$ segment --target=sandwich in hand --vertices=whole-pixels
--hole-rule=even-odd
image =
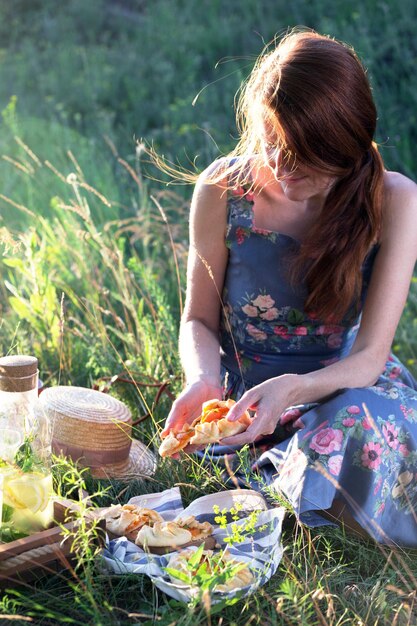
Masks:
[[[238,434],[246,430],[252,421],[247,411],[240,416],[238,420],[232,422],[227,419],[227,415],[230,409],[236,402],[231,399],[224,401],[214,399],[202,404],[202,414],[190,424],[184,424],[179,432],[175,432],[171,429],[168,434],[164,437],[159,450],[159,454],[163,457],[172,455],[183,449],[188,445],[205,445],[218,442],[222,439],[228,437]]]
[[[214,548],[215,540],[211,537],[213,529],[209,522],[199,523],[194,516],[188,516],[187,518],[168,521],[157,522],[152,525],[146,525],[141,528],[138,533],[135,542],[139,546],[152,552],[162,553],[191,545],[199,545],[204,542],[207,547],[207,543]]]
[[[212,550],[203,550],[200,558],[197,564],[190,565],[190,559],[195,553],[196,549],[191,547],[171,556],[168,562],[167,569],[172,570],[176,570],[189,579],[189,586],[192,587],[197,573],[203,566],[206,573],[218,577],[219,583],[215,584],[213,591],[222,592],[228,592],[240,589],[252,584],[255,579],[253,574],[249,567],[244,563],[233,558],[226,549],[224,552],[214,554]],[[179,583],[179,581],[172,572],[168,574],[173,582]]]
[[[137,506],[133,504],[120,505],[118,504],[107,508],[101,513],[106,522],[106,529],[115,536],[124,536],[133,541],[136,539],[138,531],[145,525],[152,526],[157,523],[163,522],[163,518],[154,510]]]

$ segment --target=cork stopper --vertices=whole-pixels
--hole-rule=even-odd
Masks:
[[[37,388],[38,378],[38,361],[36,357],[25,355],[13,355],[0,358],[0,391],[13,392],[23,392],[32,390]]]

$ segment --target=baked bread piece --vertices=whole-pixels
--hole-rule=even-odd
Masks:
[[[171,429],[169,434],[163,439],[159,449],[159,453],[161,457],[170,456],[178,452],[187,446],[194,435],[195,431],[191,424],[184,424],[181,431],[175,434]]]
[[[229,566],[231,569],[236,567],[236,571],[222,583],[215,585],[213,591],[224,592],[228,592],[246,587],[254,582],[254,576],[249,567],[244,563],[233,558],[226,549],[223,553],[215,553],[211,550],[203,550],[200,561],[195,567],[191,568],[189,564],[190,557],[195,553],[194,548],[187,548],[173,555],[169,558],[167,568],[177,570],[189,577],[191,587],[198,569],[205,563],[208,573],[213,575],[217,573],[221,576]],[[178,583],[178,580],[173,575],[169,574],[172,581]]]
[[[106,522],[106,529],[113,534],[117,536],[126,536],[128,539],[135,540],[139,529],[146,525],[152,526],[153,524],[163,522],[163,518],[155,510],[137,506],[133,504],[128,504],[124,505],[113,505],[102,512],[102,516]]]
[[[202,445],[219,442],[221,439],[238,434],[246,430],[252,421],[248,412],[246,412],[237,420],[232,422],[227,419],[227,415],[230,409],[236,402],[231,399],[224,401],[213,399],[203,404],[202,409],[202,414],[190,424],[184,424],[181,430],[176,433],[171,429],[167,436],[163,440],[159,449],[159,454],[163,457],[172,455],[183,449],[188,445]]]
[[[180,518],[175,521],[158,522],[152,525],[146,525],[141,528],[137,535],[135,542],[139,546],[150,549],[155,548],[176,548],[194,542],[202,542],[212,534],[213,528],[209,522],[199,523],[193,515],[186,518]]]

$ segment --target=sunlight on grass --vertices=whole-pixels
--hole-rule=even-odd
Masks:
[[[416,174],[415,129],[415,11],[411,0],[396,4],[370,0],[355,8],[325,0],[295,1],[278,11],[275,3],[247,0],[227,8],[220,2],[119,2],[74,0],[58,15],[52,0],[27,6],[27,17],[4,5],[0,77],[0,92],[3,126],[0,142],[1,204],[0,239],[0,352],[37,354],[44,385],[67,384],[102,388],[127,403],[133,414],[134,435],[155,451],[159,444],[159,432],[182,381],[177,350],[178,323],[183,301],[188,240],[188,190],[159,185],[143,174],[151,169],[137,140],[143,137],[171,160],[189,165],[196,153],[201,169],[220,153],[234,144],[233,95],[265,41],[288,26],[302,23],[352,43],[368,66],[380,112],[379,141],[388,166],[412,177]],[[0,598],[0,617],[8,623],[59,624],[107,626],[132,624],[191,625],[384,625],[403,626],[417,623],[416,589],[417,563],[415,551],[383,548],[333,527],[309,529],[297,522],[285,497],[264,489],[271,502],[287,509],[283,535],[284,555],[278,571],[262,590],[216,613],[207,601],[187,607],[158,592],[146,576],[110,576],[101,569],[94,537],[98,530],[81,522],[89,510],[179,485],[185,506],[199,496],[235,487],[231,473],[184,454],[180,461],[161,459],[154,477],[129,481],[99,481],[58,458],[53,469],[56,491],[79,501],[86,490],[93,502],[84,501],[74,542],[79,558],[58,572],[41,571],[36,582],[7,585]],[[417,281],[415,277],[393,348],[413,373],[417,375]],[[258,480],[243,450],[239,468],[248,483]],[[162,382],[169,392],[156,396]],[[190,103],[201,90],[195,106]]]

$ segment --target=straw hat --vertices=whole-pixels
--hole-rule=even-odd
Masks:
[[[131,413],[126,405],[105,393],[81,387],[59,386],[45,389],[39,397],[40,407],[52,422],[52,451],[56,454],[63,454],[78,462],[83,467],[89,467],[94,478],[119,478],[149,476],[153,474],[156,468],[156,459],[152,452],[142,443],[132,437],[132,424]]]

